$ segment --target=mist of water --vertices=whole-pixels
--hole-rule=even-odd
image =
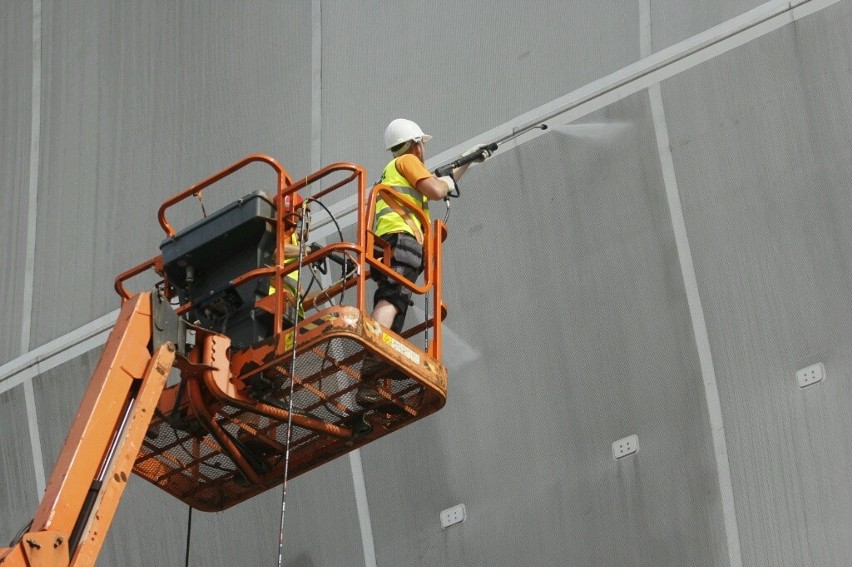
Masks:
[[[603,144],[612,143],[618,140],[626,134],[634,127],[634,124],[629,122],[596,122],[592,123],[551,125],[548,130],[562,135],[591,142]]]

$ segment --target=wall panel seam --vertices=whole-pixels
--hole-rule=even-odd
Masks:
[[[370,514],[360,449],[355,449],[349,453],[350,466],[352,474],[354,491],[361,535],[364,557],[364,563],[365,567],[377,567],[374,541]]]
[[[42,62],[41,39],[42,16],[40,0],[33,0],[32,9],[31,132],[29,160],[29,169],[25,267],[23,291],[20,354],[25,355],[30,350],[33,301],[34,269],[37,231],[36,232],[40,150],[41,106],[41,68]],[[46,484],[38,421],[38,416],[32,380],[23,382],[29,437],[31,447],[36,485],[36,494],[39,499],[45,489]]]
[[[648,92],[654,132],[656,138],[661,170],[679,262],[689,309],[710,425],[710,432],[713,446],[728,553],[728,564],[734,567],[741,567],[742,561],[739,534],[721,407],[708,329],[703,314],[703,308],[686,227],[682,204],[680,199],[674,162],[672,154],[660,84],[656,83],[648,87]],[[650,0],[639,0],[640,12],[640,47],[642,56],[647,56],[652,51]]]
[[[0,366],[0,394],[24,382],[31,377],[67,362],[81,353],[78,346],[83,345],[88,346],[90,350],[104,344],[118,316],[118,309],[31,351],[26,354]],[[37,367],[38,371],[34,372]]]
[[[742,566],[742,560],[729,462],[726,444],[723,417],[711,347],[690,246],[686,230],[682,204],[680,200],[662,100],[660,85],[656,84],[648,88],[655,131],[672,225],[696,344],[709,419],[711,436],[713,444],[729,555],[729,564],[734,567]]]

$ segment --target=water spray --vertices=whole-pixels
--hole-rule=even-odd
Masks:
[[[598,144],[608,144],[616,141],[626,133],[634,125],[629,122],[591,122],[589,123],[554,125],[552,131],[567,137],[573,138]]]

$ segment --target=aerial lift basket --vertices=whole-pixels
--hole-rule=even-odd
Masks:
[[[430,224],[421,210],[411,207],[389,187],[377,186],[368,196],[363,168],[349,163],[333,164],[295,183],[273,158],[254,154],[169,199],[158,212],[165,235],[160,255],[117,276],[116,289],[125,301],[133,295],[124,287],[127,280],[152,269],[162,277],[153,300],[164,324],[153,333],[175,338],[179,348],[175,366],[181,374],[164,390],[135,462],[133,472],[197,509],[211,511],[223,510],[307,471],[439,410],[446,400],[446,370],[441,361],[441,322],[447,313],[441,297],[441,245],[447,232],[441,220]],[[314,249],[297,262],[284,263],[284,246],[300,228],[299,211],[287,206],[295,194],[315,185],[326,185],[307,201],[356,202],[357,231],[353,242],[336,241]],[[165,217],[169,208],[253,163],[267,164],[276,172],[277,186],[272,196],[257,190],[181,231],[175,231]],[[424,230],[424,282],[419,285],[390,270],[389,245],[371,231],[377,198],[395,201],[420,220]],[[366,298],[370,274],[379,271],[430,300],[425,319],[398,334],[380,327],[368,314]],[[288,292],[283,278],[301,264],[300,286],[306,287],[311,266],[325,265],[331,280],[299,298]],[[358,388],[368,382],[383,400],[370,404],[359,401]]]

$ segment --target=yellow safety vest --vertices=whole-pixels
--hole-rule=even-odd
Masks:
[[[298,286],[299,274],[298,268],[293,270],[294,271],[285,274],[282,280],[285,286],[294,294]],[[275,293],[276,289],[272,283],[272,278],[270,278],[270,283],[268,292],[269,296]],[[298,246],[298,241],[295,231],[291,236],[291,244]],[[297,258],[284,259],[284,265],[287,265],[297,261]]]
[[[414,188],[402,174],[396,169],[396,162],[398,158],[393,158],[385,168],[380,183],[390,186],[400,193],[401,197],[415,206],[420,206],[425,214],[427,221],[430,221],[428,198]],[[386,234],[404,232],[416,236],[414,231],[402,216],[393,210],[383,199],[379,199],[376,204],[376,211],[374,227],[374,233],[379,236]],[[419,229],[423,230],[420,222],[414,215],[407,215]]]

